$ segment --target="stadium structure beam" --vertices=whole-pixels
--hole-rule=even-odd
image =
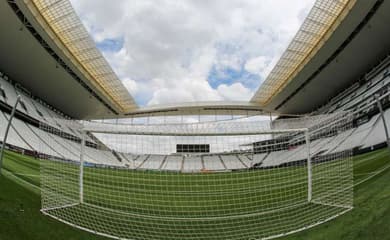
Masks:
[[[387,146],[390,152],[390,142],[388,130],[385,117],[384,114],[383,108],[381,103],[381,99],[379,99],[378,95],[375,95],[375,99],[380,112],[380,116],[382,120],[384,128],[386,140]]]
[[[268,114],[269,110],[265,108],[261,107],[257,104],[243,101],[201,101],[197,102],[176,103],[156,105],[148,106],[134,110],[124,114],[124,116],[118,116],[121,117],[128,117],[139,118],[144,117],[167,116],[175,116],[190,115],[194,116],[203,115],[249,115],[251,116]]]
[[[4,136],[1,149],[0,156],[0,175],[1,173],[2,167],[2,163],[5,147],[8,135],[9,130],[11,126],[12,120],[15,114],[18,103],[19,104],[21,96],[19,94],[16,99],[16,101],[11,113]]]

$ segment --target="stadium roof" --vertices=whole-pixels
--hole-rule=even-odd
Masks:
[[[35,18],[50,36],[52,40],[56,43],[78,69],[86,76],[88,80],[114,103],[118,105],[124,112],[132,110],[137,107],[135,102],[112,69],[99,50],[97,49],[93,40],[81,22],[69,1],[35,0],[30,1],[25,1],[27,6],[33,14]]]
[[[390,21],[388,13],[390,3],[382,0],[357,1],[353,0],[317,0],[315,4],[298,32],[279,61],[250,102],[213,102],[185,103],[139,108],[132,97],[106,61],[77,16],[68,0],[34,0],[14,1],[0,2],[0,31],[4,33],[0,39],[0,50],[7,58],[0,58],[0,69],[25,87],[34,94],[72,117],[84,119],[135,116],[177,114],[191,114],[195,112],[199,114],[243,114],[247,112],[255,112],[275,111],[283,113],[303,113],[311,111],[323,103],[366,71],[384,55],[388,53],[390,41],[389,27],[384,24]]]
[[[369,77],[368,73],[390,54],[390,29],[387,24],[390,20],[390,1],[376,0],[367,1],[350,1],[345,7],[339,18],[330,26],[329,30],[305,58],[294,57],[294,61],[287,61],[289,54],[289,49],[296,45],[296,37],[291,43],[286,52],[251,101],[261,104],[271,110],[282,113],[299,114],[314,111],[327,102],[338,93],[360,79]],[[311,14],[300,29],[304,28]]]
[[[9,75],[11,79],[19,83],[35,95],[74,118],[96,118],[109,115],[113,116],[136,109],[137,106],[132,97],[106,61],[75,13],[69,1],[65,0],[56,1],[40,0],[27,0],[25,1],[1,1],[0,6],[0,31],[7,34],[2,34],[0,40],[0,50],[3,56],[0,60],[0,70]]]
[[[272,98],[274,96],[281,91],[286,84],[293,79],[295,74],[311,59],[326,41],[331,36],[333,32],[348,13],[355,1],[351,0],[342,0],[338,1],[330,0],[323,0],[319,1],[316,1],[313,7],[303,23],[300,29],[283,54],[276,65],[267,77],[251,101],[260,103],[262,105],[266,105]]]

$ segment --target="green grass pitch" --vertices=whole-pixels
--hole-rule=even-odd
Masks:
[[[278,184],[267,193],[264,188],[253,183],[265,181],[272,185],[268,179],[275,175],[262,170],[262,174],[254,172],[237,172],[237,178],[229,174],[189,174],[184,177],[174,173],[158,174],[150,172],[107,170],[85,170],[85,203],[94,204],[119,211],[110,214],[104,208],[98,210],[87,204],[79,205],[67,210],[86,217],[79,219],[79,225],[92,228],[94,227],[86,225],[92,219],[107,219],[107,222],[114,223],[120,219],[119,223],[128,225],[115,225],[113,232],[119,236],[136,224],[139,232],[134,231],[134,238],[141,238],[144,230],[155,232],[154,239],[178,239],[196,235],[208,239],[232,239],[240,237],[244,239],[256,234],[260,226],[272,229],[273,215],[245,217],[245,224],[253,223],[253,228],[248,229],[240,227],[243,219],[232,220],[230,216],[254,213],[259,210],[254,208],[260,203],[266,208],[260,211],[274,210],[284,205],[288,206],[291,202],[303,202],[307,194],[306,183],[298,178],[306,178],[300,167],[289,173],[296,177],[297,181],[291,181],[284,185]],[[353,210],[334,220],[305,231],[288,236],[281,239],[390,239],[390,231],[388,227],[390,220],[390,170],[384,170],[390,163],[390,158],[386,150],[381,150],[354,158],[354,182],[359,184],[355,188],[355,201]],[[105,239],[69,226],[40,214],[40,192],[38,188],[40,183],[39,160],[7,152],[4,164],[5,170],[0,178],[0,239]],[[78,199],[78,186],[70,187],[77,177],[77,168],[66,170],[68,182],[61,178],[61,183],[53,183],[53,187],[66,187],[69,199]],[[321,211],[332,213],[337,210],[330,207],[325,211],[324,206],[307,206],[285,210],[286,217],[303,212],[307,213],[306,221],[310,221],[310,211]],[[203,217],[221,216],[228,218],[226,222],[221,218],[217,227],[212,220],[197,222],[176,219],[175,216],[196,216]],[[146,213],[155,216],[172,217],[171,222],[178,230],[174,232],[163,227],[164,222],[157,218],[145,218]],[[221,191],[226,198],[231,197],[241,202],[230,207],[219,203]],[[278,192],[284,192],[293,186],[297,191],[291,193],[290,197],[282,196],[278,199]],[[117,184],[121,178],[134,180],[120,185],[110,189],[110,184]],[[125,217],[119,212],[132,212],[140,216]],[[106,181],[94,181],[101,176],[115,177]],[[248,189],[247,183],[254,185],[249,193],[243,192],[239,189]],[[178,194],[187,189],[190,183],[192,194]],[[273,202],[263,196],[272,195]],[[153,205],[154,212],[150,212],[149,205]],[[159,184],[163,176],[166,182]],[[215,183],[205,188],[208,182]],[[240,197],[231,195],[239,193]],[[191,224],[196,227],[187,228]],[[128,194],[120,189],[126,189]],[[124,199],[129,200],[126,205]],[[245,199],[252,200],[245,203]],[[192,204],[190,208],[185,204]]]

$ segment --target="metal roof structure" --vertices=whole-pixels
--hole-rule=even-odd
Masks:
[[[299,69],[289,81],[284,84],[266,104],[266,108],[279,113],[300,114],[304,114],[309,113],[318,109],[339,93],[353,84],[363,81],[369,80],[381,69],[376,69],[380,65],[385,68],[384,62],[388,57],[390,53],[390,28],[388,27],[390,6],[390,1],[380,0],[367,0],[363,1],[356,1],[343,20],[311,58],[306,63],[299,67]]]
[[[122,83],[102,54],[97,48],[92,38],[84,26],[68,0],[23,0],[33,14],[36,19],[50,36],[54,42],[56,42],[63,52],[79,69],[87,78],[91,83],[116,104],[125,112],[135,109],[137,106],[134,100]]]
[[[251,102],[256,102],[263,106],[270,102],[271,99],[285,87],[287,83],[293,79],[294,77],[316,53],[333,33],[355,3],[357,0],[317,0],[297,33],[273,69],[262,84],[251,100]]]

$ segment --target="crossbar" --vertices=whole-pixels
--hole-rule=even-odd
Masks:
[[[292,129],[278,130],[270,130],[254,131],[242,132],[244,131],[238,132],[222,132],[218,133],[214,132],[196,132],[192,133],[170,132],[163,132],[145,131],[119,130],[119,131],[99,129],[94,129],[84,128],[83,131],[95,133],[116,134],[140,135],[161,136],[227,136],[250,135],[258,135],[279,134],[288,133],[305,132],[309,129],[305,128]]]

